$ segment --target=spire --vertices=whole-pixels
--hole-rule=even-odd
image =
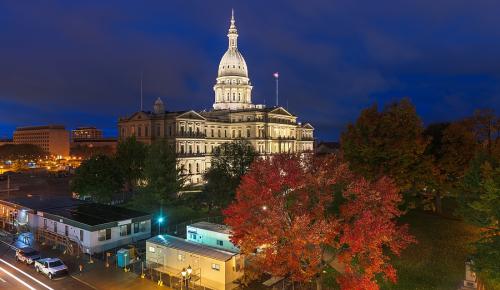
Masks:
[[[235,23],[234,14],[234,9],[232,9],[232,11],[230,23],[230,27],[228,31],[229,45],[229,49],[236,49],[237,47],[237,39],[238,35],[237,30]]]

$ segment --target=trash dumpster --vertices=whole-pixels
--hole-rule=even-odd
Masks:
[[[117,251],[117,263],[118,267],[124,268],[128,265],[129,265],[131,260],[130,257],[129,250],[127,249],[121,249]]]

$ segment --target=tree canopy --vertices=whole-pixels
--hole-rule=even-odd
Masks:
[[[250,167],[237,190],[235,201],[224,211],[226,223],[232,227],[232,240],[260,271],[265,271],[275,276],[289,277],[294,281],[309,281],[315,279],[319,281],[324,269],[336,263],[342,265],[337,281],[342,289],[378,289],[377,279],[383,277],[396,282],[396,270],[389,264],[390,258],[388,253],[398,254],[409,244],[415,240],[408,234],[406,226],[398,226],[394,220],[402,214],[398,207],[401,201],[401,196],[391,180],[383,177],[372,182],[351,173],[347,165],[333,156],[318,158],[303,158],[293,155],[280,155],[267,159],[258,159]]]
[[[346,130],[342,133],[341,140],[342,151],[352,170],[370,180],[375,180],[383,176],[389,176],[393,179],[404,194],[411,191],[418,192],[426,186],[432,177],[432,168],[431,159],[424,153],[431,139],[423,135],[424,128],[421,120],[417,114],[415,108],[407,98],[386,106],[380,113],[375,105],[363,111],[354,124],[349,124]]]
[[[0,160],[6,160],[11,159],[9,160],[30,159],[37,159],[47,154],[38,146],[30,144],[5,144],[0,147]]]
[[[99,202],[108,203],[112,201],[114,197],[122,191],[123,181],[120,168],[118,166],[115,160],[105,155],[96,155],[85,161],[76,169],[75,176],[71,182],[71,190],[83,196],[89,196],[94,200]]]
[[[493,156],[483,153],[472,160],[470,167],[467,171],[461,185],[461,189],[458,196],[459,204],[459,211],[465,220],[484,229],[479,240],[473,244],[475,250],[474,265],[480,275],[490,282],[500,284],[500,176],[500,156]]]
[[[130,192],[135,190],[138,182],[142,175],[142,171],[144,166],[144,162],[147,148],[145,144],[138,142],[134,136],[132,136],[118,143],[117,150],[115,157],[120,170],[121,170],[125,183],[125,190]]]
[[[166,201],[175,198],[183,186],[185,181],[181,174],[180,169],[177,168],[176,155],[174,149],[170,147],[164,142],[158,141],[149,146],[145,158],[141,182],[140,194],[135,196],[136,201],[142,205],[149,208],[161,201]]]
[[[210,207],[214,206],[218,206],[222,207],[226,206],[233,200],[236,189],[240,183],[241,177],[245,174],[257,155],[257,153],[248,141],[239,140],[232,142],[224,143],[215,149],[211,161],[211,166],[204,175],[207,182],[204,193],[206,202],[208,202]]]

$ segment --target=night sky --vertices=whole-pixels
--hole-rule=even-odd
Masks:
[[[246,60],[253,85],[253,102],[273,104],[274,96],[273,72],[280,71],[280,102],[303,121],[310,121],[316,129],[315,135],[322,140],[336,140],[346,124],[357,117],[361,109],[376,103],[380,106],[406,96],[412,100],[425,123],[456,119],[470,114],[477,108],[500,108],[500,1],[461,0],[369,1],[342,0],[310,1],[185,1],[14,1],[0,1],[0,137],[10,137],[16,126],[62,123],[69,129],[84,125],[92,125],[102,128],[107,136],[115,136],[117,118],[138,110],[140,105],[140,76],[143,71],[145,109],[150,110],[155,99],[160,95],[169,110],[202,109],[211,107],[214,98],[213,89],[219,60],[227,48],[227,32],[231,11],[234,7],[239,36],[239,48]]]

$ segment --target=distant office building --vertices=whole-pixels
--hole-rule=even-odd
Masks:
[[[102,130],[98,129],[95,127],[79,127],[77,128],[72,130],[71,133],[71,137],[72,141],[78,140],[93,139],[99,139],[103,138],[103,135]]]
[[[0,146],[8,144],[13,144],[13,139],[4,138],[0,138]]]
[[[50,155],[66,157],[69,156],[69,132],[61,125],[47,125],[45,126],[18,127],[14,133],[14,144],[28,144],[37,145]]]
[[[111,155],[116,152],[118,142],[116,138],[99,138],[95,139],[82,139],[72,140],[70,146],[71,152],[71,156],[76,156],[86,158],[96,154],[100,154]]]

